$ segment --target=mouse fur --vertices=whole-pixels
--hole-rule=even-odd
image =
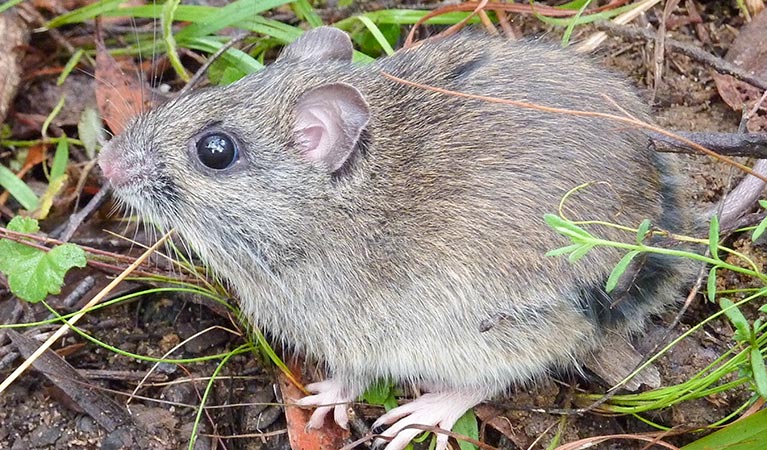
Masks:
[[[538,41],[514,42],[469,31],[396,53],[366,65],[351,64],[351,50],[337,33],[313,30],[289,47],[274,64],[231,85],[190,92],[139,117],[104,149],[100,162],[119,199],[161,227],[174,227],[215,272],[227,280],[239,297],[244,315],[283,343],[323,362],[329,373],[355,396],[380,377],[428,386],[432,389],[480,392],[483,399],[503,392],[512,385],[535,379],[554,367],[577,367],[583,355],[598,348],[600,341],[640,330],[648,315],[679,299],[681,286],[692,275],[692,264],[654,254],[635,259],[614,293],[604,292],[605,280],[625,252],[613,248],[597,247],[573,265],[564,257],[546,257],[544,253],[570,243],[544,224],[544,214],[556,213],[563,196],[584,182],[593,184],[570,195],[563,213],[572,220],[604,220],[634,227],[647,218],[658,228],[684,234],[696,216],[685,204],[674,157],[651,152],[645,132],[607,119],[558,114],[441,94],[401,84],[381,75],[381,71],[416,82],[457,91],[577,110],[622,114],[618,106],[643,121],[653,122],[648,109],[630,84],[583,56]],[[327,102],[348,95],[356,105],[340,107],[340,155],[311,157],[302,149],[306,136],[296,132],[302,98],[328,85]],[[213,126],[233,135],[241,150],[233,168],[215,172],[201,166],[189,149],[196,135]],[[631,240],[633,235],[607,226],[585,225],[586,229],[609,240]]]

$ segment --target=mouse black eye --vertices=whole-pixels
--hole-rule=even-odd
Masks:
[[[221,170],[229,167],[238,159],[238,151],[237,146],[233,139],[227,135],[220,132],[212,132],[201,137],[196,144],[197,154],[199,159],[202,164],[212,169]]]

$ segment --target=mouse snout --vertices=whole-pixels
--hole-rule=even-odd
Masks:
[[[99,153],[98,162],[104,176],[112,186],[119,186],[125,184],[129,178],[128,170],[117,149],[109,143],[103,147]]]

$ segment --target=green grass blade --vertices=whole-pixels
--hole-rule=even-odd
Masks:
[[[739,450],[763,450],[767,441],[767,409],[763,409],[755,414],[733,423],[718,431],[683,447],[681,450],[707,450],[716,449]]]
[[[716,298],[716,280],[717,266],[711,268],[708,276],[707,283],[707,291],[708,301],[714,302]]]
[[[48,22],[45,26],[47,28],[55,28],[63,25],[83,22],[110,11],[116,10],[124,0],[105,0],[83,7],[57,17]]]
[[[80,60],[84,53],[84,49],[80,48],[70,58],[65,65],[63,71],[59,76],[57,80],[57,86],[61,86]]]
[[[1,5],[0,6],[0,13],[2,13],[7,10],[23,2],[25,0],[9,0],[11,1],[7,1]]]
[[[176,43],[173,34],[172,26],[175,12],[181,0],[169,0],[163,5],[161,21],[163,41],[165,45],[167,55],[170,63],[174,70],[182,80],[189,81],[190,78],[181,62],[176,49]]]
[[[314,10],[308,1],[309,0],[295,0],[291,5],[294,12],[299,19],[307,22],[312,28],[316,28],[322,26],[323,24],[322,20],[318,14]]]
[[[366,27],[371,33],[381,47],[388,56],[394,53],[394,50],[389,43],[381,31],[375,23],[366,16],[356,16]]]
[[[631,251],[624,256],[615,267],[610,274],[607,281],[605,289],[609,293],[613,291],[617,285],[620,278],[625,272],[628,266],[631,262],[640,252],[638,251]]]
[[[719,300],[723,312],[733,325],[736,328],[735,339],[746,344],[751,343],[752,338],[750,325],[745,317],[738,307],[734,305],[734,303],[724,297]]]
[[[713,258],[719,260],[718,247],[720,230],[718,217],[715,214],[711,219],[709,230],[709,249],[711,254]]]
[[[0,165],[0,185],[5,189],[21,204],[23,208],[29,211],[35,210],[39,204],[39,200],[35,193],[20,179],[10,170],[4,166]]]
[[[752,371],[757,392],[763,399],[767,400],[767,370],[765,367],[765,363],[763,355],[761,353],[759,348],[752,347],[750,354],[750,359]]]
[[[261,70],[265,66],[249,55],[237,49],[230,48],[220,57],[230,65],[235,67],[246,73],[253,73]],[[212,38],[192,38],[183,42],[183,45],[192,49],[213,53],[223,46],[224,44]]]
[[[431,11],[423,10],[400,10],[392,9],[366,13],[363,15],[377,24],[384,24],[403,25],[414,24]],[[425,22],[425,24],[436,25],[452,25],[459,22],[467,17],[471,13],[461,12],[453,12],[431,18]],[[359,20],[357,16],[347,18],[333,24],[336,27],[347,31],[351,31]],[[480,19],[475,16],[470,19],[467,23],[478,23]]]
[[[69,160],[69,142],[65,139],[60,139],[55,152],[51,170],[51,180],[56,180],[65,174],[67,165]]]
[[[593,0],[585,0],[578,10],[576,15],[574,16],[575,20],[572,20],[567,26],[562,38],[562,47],[565,47],[569,44],[572,33],[575,28],[577,20],[582,17],[585,10]]]
[[[186,27],[177,33],[176,38],[178,40],[207,36],[239,22],[248,20],[265,11],[290,3],[290,0],[239,0],[221,8],[214,8],[215,13],[209,14],[205,21],[198,22]]]

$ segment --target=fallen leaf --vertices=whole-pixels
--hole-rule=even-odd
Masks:
[[[127,65],[129,74],[125,73],[118,62],[110,55],[98,30],[95,37],[96,46],[96,67],[95,71],[97,83],[96,95],[99,112],[104,121],[115,134],[120,134],[131,119],[151,107],[151,95],[146,86],[139,78],[140,71],[132,59],[122,60],[123,66]]]
[[[292,450],[336,450],[342,447],[351,434],[347,430],[342,429],[331,421],[332,411],[329,416],[324,427],[320,429],[306,429],[309,419],[313,410],[301,408],[294,406],[289,406],[306,394],[299,388],[283,373],[279,371],[278,380],[283,399],[288,433],[290,443]],[[292,374],[300,374],[301,363],[297,362],[290,367]]]
[[[763,11],[754,17],[752,21],[741,29],[737,37],[733,42],[725,57],[726,60],[746,70],[762,80],[767,80],[767,13]],[[744,105],[750,111],[763,94],[761,90],[745,82],[738,80],[731,76],[716,73],[714,77],[718,92],[724,101],[733,109],[740,112]],[[763,104],[758,112],[747,123],[748,131],[755,132],[767,129],[767,105]]]

